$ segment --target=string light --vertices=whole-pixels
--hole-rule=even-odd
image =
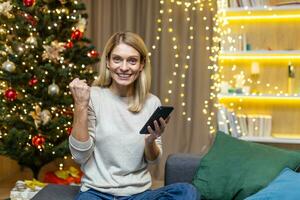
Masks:
[[[210,0],[195,0],[190,2],[177,0],[171,0],[167,1],[160,1],[160,17],[155,21],[157,22],[156,43],[159,42],[162,33],[166,33],[170,34],[172,45],[174,62],[172,70],[168,80],[166,80],[167,87],[166,91],[166,95],[164,98],[164,102],[169,104],[173,97],[177,99],[174,95],[173,88],[179,89],[178,94],[180,97],[180,104],[182,107],[182,116],[186,116],[185,117],[188,122],[192,120],[188,111],[189,109],[187,105],[187,95],[185,95],[185,89],[188,79],[188,73],[190,69],[191,61],[191,51],[195,42],[194,41],[197,36],[195,34],[195,27],[191,24],[195,23],[193,22],[194,17],[192,16],[193,12],[199,12],[196,14],[200,14],[205,6],[208,6],[208,10],[213,10],[213,5]],[[187,45],[181,46],[177,36],[175,32],[175,21],[174,12],[179,9],[183,9],[181,10],[184,11],[184,20],[186,21],[189,32],[188,31],[188,36],[189,40]],[[162,28],[162,21],[165,20],[168,22],[166,27]],[[203,17],[203,21],[207,21],[208,16],[207,15]],[[208,41],[210,37],[207,34],[206,41]],[[209,34],[209,28],[206,28],[208,34]],[[157,48],[152,48],[152,50],[156,50]],[[154,44],[155,47],[160,45]],[[176,79],[179,75],[180,79]]]

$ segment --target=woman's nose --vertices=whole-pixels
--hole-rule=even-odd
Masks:
[[[124,59],[123,62],[121,64],[120,69],[124,71],[127,71],[129,69],[127,63],[126,59],[125,61]]]

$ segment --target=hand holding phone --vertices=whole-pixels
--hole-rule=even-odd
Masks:
[[[146,123],[140,131],[140,134],[148,134],[148,132],[147,127],[150,126],[153,130],[155,129],[154,124],[155,119],[159,124],[159,118],[161,117],[165,120],[170,114],[173,111],[174,107],[170,106],[159,106],[150,117]]]

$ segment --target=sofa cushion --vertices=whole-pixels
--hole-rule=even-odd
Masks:
[[[282,149],[265,145],[240,140],[232,137],[221,132],[217,132],[214,143],[207,154],[202,158],[192,183],[197,187],[204,199],[220,199],[225,200],[238,199],[243,199],[255,193],[266,186],[270,182],[286,167],[293,169],[296,169],[300,163],[300,152]]]
[[[259,200],[263,199],[280,200],[286,199],[291,200],[299,200],[300,194],[300,174],[288,168],[285,168],[268,186],[257,193],[245,199],[246,200]]]

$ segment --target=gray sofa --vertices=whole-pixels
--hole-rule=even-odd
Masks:
[[[164,180],[166,185],[179,182],[187,182],[191,183],[191,182],[196,171],[200,160],[200,156],[196,155],[188,154],[173,154],[168,156],[165,167],[165,175]],[[32,200],[73,200],[79,190],[79,186],[69,186],[63,185],[49,184],[35,195]]]

